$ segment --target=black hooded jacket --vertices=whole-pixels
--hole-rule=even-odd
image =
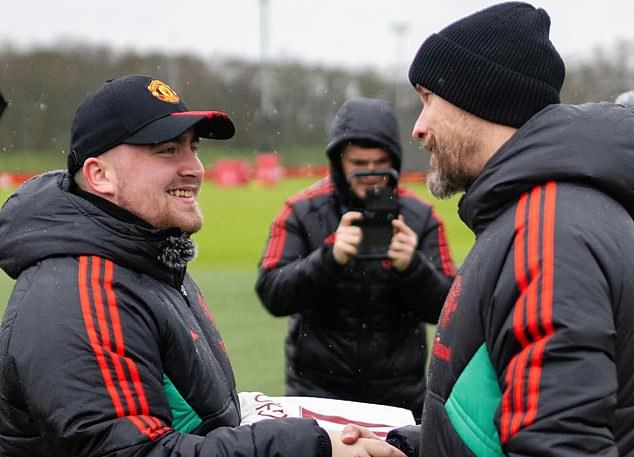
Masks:
[[[476,243],[459,271],[442,311],[433,350],[422,424],[422,455],[428,456],[634,456],[634,220],[634,113],[608,102],[576,106],[555,104],[534,115],[488,162],[462,198],[459,209],[460,218],[476,233]]]
[[[406,189],[398,187],[399,210],[408,226],[418,235],[419,242],[416,253],[408,269],[400,273],[386,261],[352,259],[344,268],[334,260],[332,248],[336,229],[343,213],[363,205],[351,192],[341,169],[340,154],[342,147],[350,140],[370,140],[381,145],[391,154],[393,167],[400,170],[401,156],[396,119],[385,101],[359,98],[348,101],[339,111],[331,129],[327,152],[331,162],[331,176],[315,184],[287,201],[273,223],[260,265],[256,290],[266,308],[275,316],[289,316],[289,332],[286,340],[287,394],[317,396],[385,404],[410,408],[419,419],[425,388],[426,339],[424,322],[435,323],[454,275],[454,268],[446,241],[443,224],[431,206]]]
[[[221,339],[202,294],[184,268],[195,252],[192,242],[174,230],[157,230],[119,218],[70,191],[71,179],[65,172],[54,172],[31,179],[6,201],[0,212],[0,267],[16,281],[0,330],[0,455],[8,457],[119,456],[329,456],[329,440],[313,421],[279,419],[239,428],[240,408],[232,370]]]

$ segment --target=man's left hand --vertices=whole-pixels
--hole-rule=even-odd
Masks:
[[[399,271],[404,271],[410,264],[415,253],[418,242],[418,237],[414,231],[408,226],[404,222],[402,215],[399,215],[399,218],[392,221],[394,232],[387,254],[389,259],[391,259],[393,267]]]

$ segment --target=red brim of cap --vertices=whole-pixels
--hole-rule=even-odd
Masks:
[[[226,113],[219,111],[186,111],[184,112],[176,112],[164,117],[158,119],[144,126],[122,141],[122,143],[133,144],[157,144],[169,141],[180,136],[192,127],[198,137],[213,139],[229,139],[235,134],[235,126]]]

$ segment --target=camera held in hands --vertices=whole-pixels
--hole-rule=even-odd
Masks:
[[[393,234],[392,220],[398,218],[399,214],[398,200],[396,189],[398,178],[398,172],[392,168],[367,171],[360,171],[352,174],[353,179],[372,176],[384,177],[385,183],[367,188],[364,200],[364,207],[360,209],[363,215],[362,219],[354,221],[353,224],[361,227],[363,235],[357,256],[360,259],[382,259],[387,258],[387,253]]]

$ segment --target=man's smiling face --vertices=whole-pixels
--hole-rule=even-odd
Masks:
[[[185,233],[194,233],[202,227],[203,218],[198,202],[198,196],[203,179],[204,169],[196,153],[198,141],[191,130],[174,140],[156,145],[136,145],[122,144],[102,155],[102,159],[110,163],[110,168],[113,172],[114,193],[113,198],[114,203],[135,214],[156,228],[164,229],[176,227]]]

